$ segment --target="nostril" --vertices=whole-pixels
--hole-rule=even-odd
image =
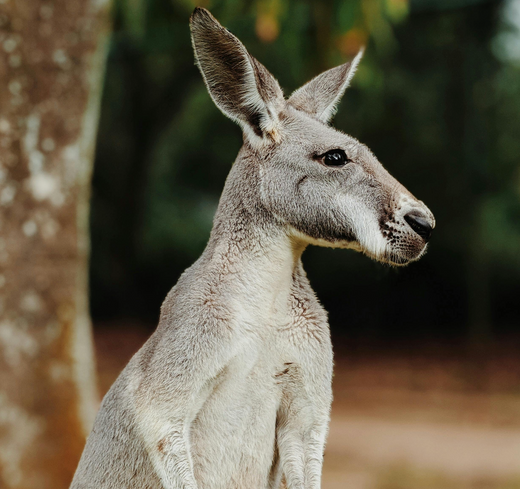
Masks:
[[[404,216],[405,220],[413,230],[427,242],[430,238],[433,227],[429,220],[419,213],[411,212]]]

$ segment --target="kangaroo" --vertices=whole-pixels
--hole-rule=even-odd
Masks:
[[[164,301],[157,330],[129,362],[104,399],[70,488],[258,489],[262,488],[319,489],[323,455],[328,430],[333,359],[327,316],[311,288],[301,263],[302,253],[309,244],[358,250],[374,259],[392,265],[404,265],[423,256],[435,221],[431,212],[387,172],[365,145],[327,125],[362,56],[317,76],[285,100],[277,80],[206,9],[196,8],[190,20],[195,58],[214,103],[243,129],[244,143],[226,181],[207,247],[195,264],[185,271]]]

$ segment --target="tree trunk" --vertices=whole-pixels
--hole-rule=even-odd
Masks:
[[[7,489],[60,489],[69,485],[95,414],[97,403],[91,330],[88,308],[88,219],[89,191],[107,37],[109,30],[108,0],[0,0],[0,487]]]

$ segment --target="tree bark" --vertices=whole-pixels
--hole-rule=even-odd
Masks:
[[[57,489],[69,486],[97,407],[92,340],[88,306],[88,217],[90,182],[106,46],[109,29],[109,0],[0,0],[0,487],[8,489]]]

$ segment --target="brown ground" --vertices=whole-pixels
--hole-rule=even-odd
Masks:
[[[447,347],[432,349],[403,348],[399,351],[364,349],[336,353],[337,362],[334,383],[335,398],[323,474],[323,489],[520,489],[520,358],[513,344],[479,352]],[[100,390],[104,393],[131,356],[147,338],[148,329],[130,324],[98,327],[95,336],[98,358]]]

